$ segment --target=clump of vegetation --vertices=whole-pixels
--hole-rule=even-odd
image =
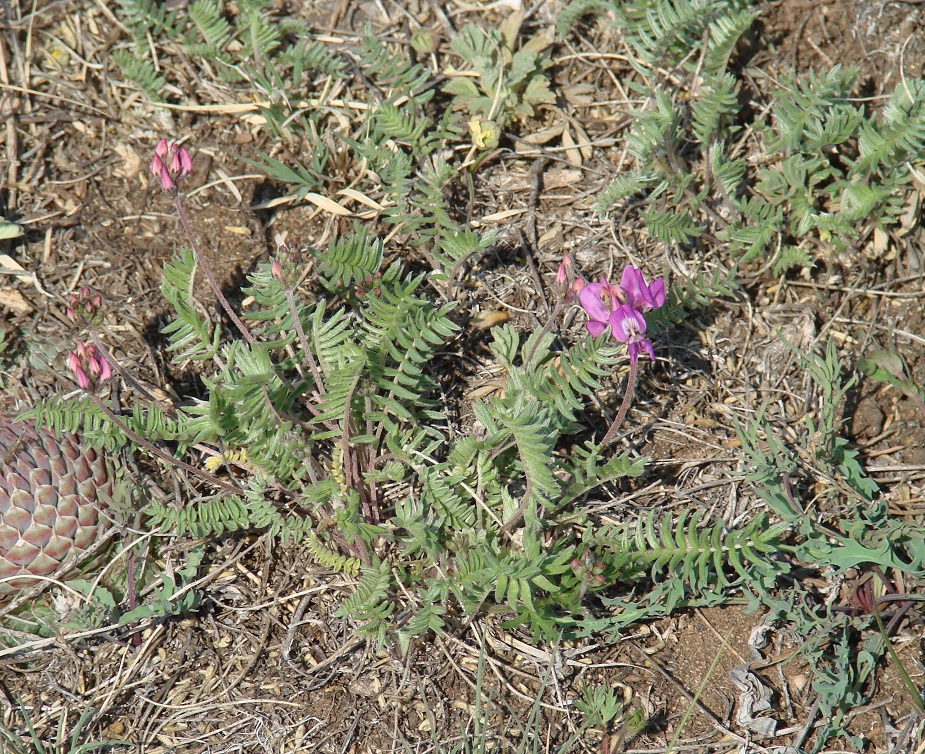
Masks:
[[[633,86],[649,105],[637,113],[626,143],[637,164],[610,184],[598,198],[598,210],[603,214],[629,201],[651,234],[661,242],[696,245],[699,240],[724,243],[729,263],[768,262],[774,274],[812,266],[818,261],[837,262],[843,252],[858,253],[864,240],[876,231],[883,234],[900,224],[910,194],[915,191],[916,164],[925,146],[925,84],[918,78],[899,83],[884,108],[870,111],[852,95],[858,70],[846,66],[769,83],[767,90],[754,91],[754,82],[761,81],[762,73],[730,70],[729,61],[738,40],[748,31],[757,16],[750,3],[734,1],[660,0],[636,3],[578,2],[563,14],[559,31],[565,31],[580,14],[608,9],[625,28],[636,54],[635,64],[644,81]],[[746,161],[743,146],[758,134],[762,160]],[[743,103],[748,96],[768,101],[770,107],[754,108],[747,115]],[[681,79],[666,80],[665,70]]]
[[[161,290],[171,309],[167,349],[177,367],[196,366],[203,390],[167,407],[137,388],[138,403],[120,407],[106,391],[113,379],[139,384],[104,348],[96,312],[106,301],[87,291],[73,312],[87,338],[70,362],[82,393],[40,404],[30,416],[108,450],[125,446],[185,471],[191,486],[181,505],[146,501],[146,525],[173,535],[207,538],[254,531],[298,545],[317,566],[357,579],[338,611],[378,645],[401,649],[495,613],[539,642],[620,638],[630,625],[690,607],[744,604],[801,635],[823,724],[813,740],[814,751],[845,731],[846,714],[867,699],[876,667],[890,651],[889,635],[905,620],[920,620],[900,578],[925,576],[925,528],[914,520],[896,518],[843,431],[842,407],[854,384],[830,339],[821,352],[794,352],[809,385],[806,416],[784,436],[770,419],[768,403],[737,427],[742,473],[765,505],[734,525],[699,509],[637,511],[604,520],[586,501],[592,492],[612,483],[627,485],[646,471],[646,458],[613,449],[636,393],[639,369],[655,360],[668,330],[735,292],[738,272],[761,265],[777,276],[863,251],[865,238],[901,223],[925,141],[925,83],[905,80],[881,109],[863,105],[854,96],[855,71],[838,67],[772,84],[737,67],[736,48],[758,14],[745,0],[575,0],[566,7],[557,29],[563,36],[584,14],[605,14],[623,29],[636,75],[628,84],[643,100],[624,139],[632,167],[602,190],[596,205],[601,218],[620,206],[661,244],[698,247],[708,242],[720,259],[716,273],[667,283],[628,264],[620,281],[586,281],[567,255],[556,278],[556,306],[544,328],[525,334],[509,324],[492,329],[486,348],[502,373],[498,389],[475,398],[450,398],[440,382],[456,370],[448,354],[460,336],[459,285],[497,238],[466,219],[451,192],[472,176],[463,126],[467,121],[476,148],[495,149],[501,128],[513,128],[554,102],[547,38],[522,39],[523,15],[513,13],[497,32],[464,25],[449,47],[460,65],[441,90],[431,70],[390,47],[368,30],[354,52],[332,51],[299,22],[273,23],[269,1],[241,0],[232,13],[215,0],[197,0],[181,18],[152,0],[119,0],[124,22],[142,43],[115,56],[116,65],[155,102],[177,95],[146,52],[150,39],[224,81],[258,91],[261,124],[302,156],[298,162],[259,152],[252,162],[285,187],[275,203],[306,202],[354,221],[323,249],[297,241],[282,245],[246,278],[246,306],[233,306],[212,275],[181,191],[195,160],[195,142],[161,140],[153,149],[150,169],[186,230],[189,245],[166,262]],[[80,586],[122,623],[198,609],[203,594],[189,587],[205,554],[198,546],[185,564],[140,604],[112,590]],[[587,686],[576,707],[608,740],[642,730],[641,715],[607,688]],[[921,394],[896,359],[880,352],[859,367],[921,402]],[[348,116],[330,117],[329,91],[360,81],[369,94]],[[827,600],[801,577],[805,572],[853,583],[850,605]],[[608,422],[589,403],[612,383],[622,384],[622,403]],[[555,335],[565,306],[579,306],[587,317],[584,333]],[[209,314],[194,298],[196,274],[207,280],[222,312]],[[462,403],[474,421],[464,430],[453,421]],[[408,44],[433,54],[433,41],[418,34]],[[758,96],[768,107],[746,109],[744,100]]]

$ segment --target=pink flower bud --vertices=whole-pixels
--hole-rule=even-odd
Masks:
[[[188,151],[183,146],[172,145],[174,150],[170,164],[170,172],[175,176],[182,177],[190,173],[192,169],[192,161]]]
[[[273,278],[280,282],[283,282],[283,272],[281,263],[278,260],[274,259],[271,264],[271,274]]]
[[[181,147],[179,151],[181,162],[181,172],[184,176],[192,172],[193,165],[191,156],[186,148]]]
[[[111,367],[106,359],[93,344],[88,345],[78,341],[76,351],[69,355],[68,366],[75,375],[79,387],[84,390],[92,390],[99,384],[110,379],[112,375]]]
[[[151,161],[150,166],[150,171],[155,177],[159,177],[164,167],[161,157],[157,154],[155,154]]]
[[[76,293],[69,296],[65,313],[68,319],[74,323],[80,325],[92,324],[97,317],[102,305],[102,296],[91,292],[90,287],[84,287]]]
[[[169,192],[176,189],[178,181],[192,171],[192,159],[187,149],[174,142],[167,143],[166,139],[161,139],[156,146],[150,166],[151,173],[160,180],[162,189]]]
[[[561,287],[564,288],[567,284],[572,271],[573,265],[572,261],[569,255],[565,254],[562,259],[558,268],[556,278],[556,284]]]
[[[162,166],[160,174],[161,188],[166,192],[171,191],[177,187],[167,168]]]

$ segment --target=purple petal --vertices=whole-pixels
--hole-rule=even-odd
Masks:
[[[632,306],[638,306],[637,302],[642,302],[646,287],[644,279],[640,270],[630,265],[624,268],[621,279],[620,285],[626,296],[626,301]]]
[[[638,342],[638,346],[641,346],[646,352],[649,356],[652,361],[655,361],[656,359],[654,351],[653,346],[650,340],[646,338],[640,338]]]
[[[607,323],[596,320],[590,320],[585,323],[586,328],[593,337],[597,337],[607,329]]]
[[[635,340],[636,336],[644,332],[646,328],[646,322],[644,317],[639,311],[629,304],[622,305],[610,315],[609,321],[615,338],[621,342],[626,342]]]
[[[169,149],[168,143],[166,139],[162,138],[158,143],[155,149],[155,154],[159,157],[164,158],[168,155]]]
[[[580,304],[586,313],[591,319],[602,323],[606,323],[610,315],[610,310],[601,299],[601,292],[605,284],[597,283],[592,283],[585,286],[581,291],[578,296]]]
[[[666,298],[665,282],[663,278],[657,278],[649,287],[649,289],[653,302],[652,308],[659,308],[664,305]]]
[[[665,283],[662,277],[649,284],[646,283],[641,271],[632,266],[627,266],[624,270],[621,281],[621,287],[626,295],[627,303],[644,312],[661,307],[665,302]]]

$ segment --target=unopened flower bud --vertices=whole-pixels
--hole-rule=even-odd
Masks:
[[[102,303],[102,296],[91,292],[90,287],[84,287],[75,294],[70,294],[65,312],[68,319],[75,324],[83,325],[94,324],[98,318]]]
[[[178,182],[192,171],[192,159],[187,149],[174,142],[168,143],[166,139],[161,139],[155,148],[150,167],[152,175],[159,179],[163,190],[168,192],[176,189]]]
[[[86,344],[82,342],[78,342],[76,351],[71,353],[68,359],[68,366],[75,375],[79,387],[84,390],[94,390],[97,385],[110,379],[112,375],[111,367],[106,359],[93,344]]]
[[[169,168],[172,173],[181,177],[189,174],[192,170],[192,161],[188,151],[183,147],[179,145],[174,153],[171,160]]]
[[[576,298],[587,285],[586,281],[581,276],[577,276],[573,281],[566,295],[567,300],[568,299]]]
[[[571,276],[573,267],[573,263],[569,255],[565,254],[562,259],[558,268],[556,278],[556,283],[559,287],[564,289],[568,285],[568,281]]]

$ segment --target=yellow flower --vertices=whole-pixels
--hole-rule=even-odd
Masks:
[[[478,119],[471,119],[468,124],[472,137],[472,142],[477,148],[484,149],[493,149],[498,146],[500,135],[500,129],[497,123],[491,120],[482,121]]]

